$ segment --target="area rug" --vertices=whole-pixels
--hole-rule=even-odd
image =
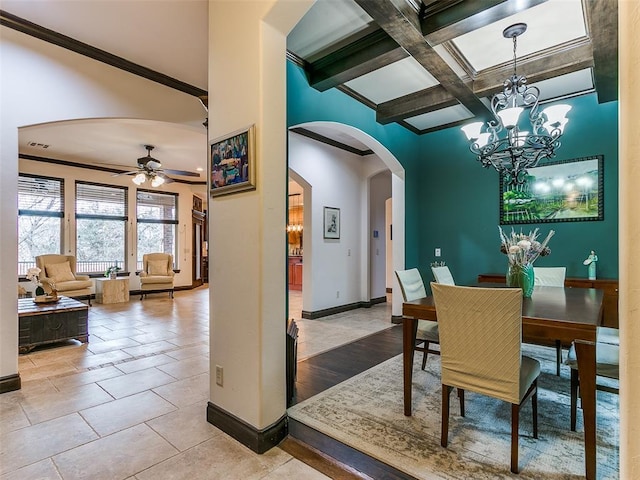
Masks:
[[[510,474],[510,407],[507,403],[469,392],[465,394],[466,417],[459,417],[459,405],[454,391],[451,397],[451,411],[448,449],[440,447],[440,357],[435,355],[429,357],[426,371],[420,370],[420,361],[414,361],[413,394],[413,413],[411,417],[403,416],[402,354],[383,363],[288,409],[289,417],[419,479],[493,479],[502,478],[541,479],[569,479],[584,478],[584,449],[581,413],[579,409],[577,432],[570,432],[570,371],[565,365],[561,377],[555,376],[555,349],[525,345],[522,352],[541,361],[542,373],[539,379],[538,440],[532,437],[531,404],[527,402],[520,414],[519,464],[520,475]],[[619,479],[619,396],[611,393],[598,392],[597,407],[597,479]]]

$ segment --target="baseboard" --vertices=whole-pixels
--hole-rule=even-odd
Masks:
[[[392,288],[387,287],[386,289],[386,293],[392,293]]]
[[[236,440],[255,452],[261,454],[276,446],[287,436],[288,428],[287,416],[286,413],[277,421],[273,424],[265,429],[259,430],[233,415],[208,401],[207,410],[207,421],[229,435]]]
[[[21,387],[21,379],[19,373],[7,376],[0,378],[0,394],[12,391],[19,390]]]
[[[369,308],[373,305],[386,302],[386,297],[380,297],[366,301],[362,301],[329,308],[315,311],[308,311],[302,310],[301,315],[303,319],[316,319],[360,308]]]
[[[403,322],[403,316],[401,315],[392,315],[391,319],[391,323],[396,324],[402,324]]]

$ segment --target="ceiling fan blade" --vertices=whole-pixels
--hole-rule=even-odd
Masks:
[[[165,183],[173,183],[174,181],[174,180],[163,173],[161,172],[155,172],[155,176],[156,175],[164,179],[165,181]]]
[[[134,170],[136,171],[122,172],[111,175],[113,176],[111,177],[115,177],[123,175],[129,175],[136,174],[140,171],[138,170]]]
[[[198,177],[201,175],[198,173],[180,170],[168,169],[163,169],[163,172],[166,173],[176,175],[187,176]]]

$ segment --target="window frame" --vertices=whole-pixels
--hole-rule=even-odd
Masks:
[[[77,262],[79,262],[78,257],[78,220],[95,220],[120,221],[124,222],[124,240],[123,265],[122,270],[123,274],[128,274],[128,253],[130,248],[128,240],[129,234],[129,204],[128,200],[129,188],[125,186],[99,183],[81,180],[75,180],[74,198],[75,214],[75,253]],[[78,185],[87,185],[104,188],[105,189],[118,190],[122,191],[124,196],[123,201],[124,211],[124,215],[114,215],[96,214],[78,213],[78,198],[79,200],[78,189]],[[95,271],[81,272],[81,273],[92,276],[99,273],[104,275],[104,270],[97,270]]]
[[[62,253],[65,247],[64,242],[64,219],[66,214],[65,193],[65,182],[64,178],[54,177],[28,173],[18,172],[18,179],[17,198],[18,206],[18,225],[20,222],[20,217],[33,217],[56,218],[60,218],[59,235],[59,243],[60,247],[58,253]],[[25,209],[20,209],[20,197],[21,193],[20,182],[21,177],[25,178],[40,179],[57,182],[59,185],[59,191],[60,211]],[[18,257],[18,275],[19,279],[26,278],[26,268],[24,274],[20,270],[21,263]],[[18,227],[17,238],[19,244],[20,240],[20,229]],[[35,266],[35,257],[32,265]]]
[[[149,224],[172,225],[174,226],[174,234],[173,251],[169,253],[173,256],[173,263],[172,267],[174,271],[178,271],[178,236],[179,214],[179,194],[174,192],[169,192],[137,188],[136,191],[136,203],[135,207],[136,211],[136,271],[140,273],[141,269],[138,264],[142,262],[142,257],[138,261],[138,256],[140,252],[139,243],[139,224]],[[139,196],[141,193],[145,194],[160,195],[173,197],[174,201],[173,207],[175,214],[175,219],[147,219],[139,217],[139,205],[140,207]]]

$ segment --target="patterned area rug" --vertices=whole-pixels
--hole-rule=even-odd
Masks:
[[[584,454],[581,412],[579,408],[577,432],[570,432],[570,370],[563,365],[561,378],[555,375],[555,349],[524,345],[523,353],[539,360],[542,368],[539,384],[538,423],[539,439],[532,438],[531,403],[527,402],[520,414],[519,462],[520,475],[510,474],[510,407],[507,403],[469,392],[465,393],[466,417],[459,417],[459,404],[454,390],[451,397],[451,411],[448,449],[440,447],[440,358],[435,355],[429,357],[426,371],[421,371],[417,355],[414,364],[413,391],[413,416],[403,416],[402,355],[395,357],[351,379],[333,387],[289,409],[289,416],[298,421],[419,479],[494,479],[498,478],[545,479],[569,479],[584,478]],[[598,479],[619,479],[619,396],[614,394],[597,392],[597,439]]]

